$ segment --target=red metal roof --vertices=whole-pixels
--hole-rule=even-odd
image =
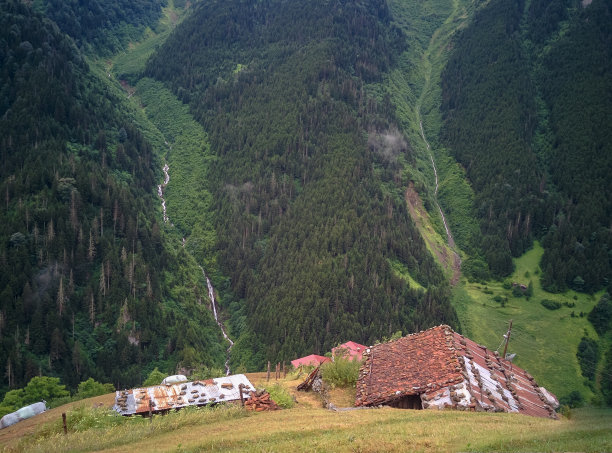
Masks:
[[[357,384],[356,406],[368,406],[391,403],[409,395],[420,395],[424,407],[453,407],[461,409],[514,412],[543,417],[555,417],[554,402],[550,400],[527,372],[507,361],[499,358],[497,354],[455,332],[449,326],[443,325],[390,342],[377,345],[366,351]]]
[[[352,341],[347,342],[342,344],[332,349],[332,353],[334,356],[338,354],[339,351],[345,351],[349,358],[357,358],[357,360],[361,360],[363,354],[367,348],[367,346],[362,345]]]
[[[312,365],[317,366],[322,363],[326,362],[331,361],[331,359],[323,356],[312,354],[292,361],[291,362],[294,368],[305,365],[306,366]]]

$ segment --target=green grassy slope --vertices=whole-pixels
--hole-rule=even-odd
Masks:
[[[215,268],[215,254],[216,236],[212,219],[212,195],[206,187],[207,173],[210,163],[214,158],[211,154],[207,136],[201,125],[192,118],[187,107],[159,82],[144,77],[136,85],[136,99],[140,101],[146,114],[164,135],[168,149],[165,159],[169,166],[170,181],[165,190],[165,196],[167,200],[167,212],[171,222],[175,225],[186,240],[186,246],[206,269]]]
[[[539,383],[561,397],[576,389],[586,396],[593,396],[592,390],[585,385],[576,356],[577,346],[583,336],[587,335],[592,338],[598,339],[597,334],[585,316],[580,316],[581,312],[586,315],[594,306],[598,297],[577,293],[572,291],[562,294],[551,294],[542,290],[539,277],[541,273],[539,262],[543,253],[542,247],[536,242],[533,249],[514,261],[517,270],[505,281],[528,285],[533,281],[533,296],[528,300],[524,297],[513,297],[512,290],[505,289],[501,282],[489,282],[485,284],[467,283],[462,287],[455,290],[454,302],[465,334],[474,340],[491,348],[497,348],[508,326],[509,319],[513,319],[513,327],[508,352],[517,354],[515,363],[533,374]],[[540,303],[543,298],[569,304],[576,304],[572,307],[564,306],[557,310],[550,311]],[[493,300],[496,296],[508,299],[504,304]]]
[[[609,451],[612,444],[612,434],[609,428],[612,418],[611,410],[591,409],[573,410],[571,419],[551,420],[515,414],[470,413],[450,411],[418,411],[386,408],[345,412],[336,412],[318,407],[317,396],[295,391],[296,381],[280,381],[299,401],[293,409],[260,413],[246,412],[239,407],[193,408],[154,417],[152,421],[139,417],[127,418],[113,416],[104,409],[77,408],[69,411],[64,408],[55,409],[53,414],[45,414],[47,420],[53,420],[39,427],[38,432],[17,438],[14,432],[9,446],[14,452],[85,451],[178,451],[185,452],[218,451],[278,451],[339,452],[352,451],[385,452],[425,451],[429,452],[542,451]],[[60,411],[68,412],[68,435],[63,435]],[[8,429],[16,432],[18,425]]]
[[[445,0],[413,3],[390,1],[394,22],[407,34],[410,46],[401,56],[399,67],[389,73],[382,90],[390,95],[396,110],[396,116],[414,151],[415,162],[405,167],[406,176],[412,180],[429,213],[422,220],[420,231],[432,248],[439,250],[438,254],[452,256],[452,250],[448,247],[446,235],[442,219],[435,205],[435,179],[431,158],[435,160],[439,181],[437,200],[444,211],[450,229],[465,261],[478,255],[477,239],[479,235],[478,226],[474,219],[473,192],[466,180],[464,171],[452,158],[449,151],[440,144],[438,138],[442,122],[439,107],[441,101],[440,74],[447,60],[453,36],[464,27],[471,14],[470,2]],[[421,120],[427,141],[431,144],[431,156],[421,135],[420,124]],[[442,262],[443,267],[451,268],[450,264]]]
[[[123,79],[135,84],[139,78],[143,70],[147,60],[164,42],[172,31],[180,22],[188,11],[188,9],[174,6],[178,3],[173,0],[169,0],[167,6],[163,8],[161,17],[153,29],[147,28],[142,38],[137,42],[131,42],[127,49],[113,56],[112,60],[113,64],[113,72],[119,79]]]
[[[431,145],[440,180],[439,200],[462,254],[464,272],[482,283],[469,283],[465,280],[455,288],[454,300],[464,333],[475,340],[493,348],[498,347],[510,319],[514,319],[514,332],[509,351],[518,353],[517,364],[526,368],[537,377],[541,383],[561,397],[576,389],[588,397],[593,396],[589,386],[585,385],[576,356],[577,346],[583,336],[598,337],[585,316],[600,297],[571,292],[553,295],[543,291],[540,283],[541,271],[538,266],[544,250],[538,243],[524,255],[514,260],[515,272],[507,280],[527,284],[533,280],[533,295],[530,300],[512,297],[511,291],[504,289],[502,282],[485,282],[486,266],[481,260],[478,240],[480,234],[475,215],[473,192],[462,169],[438,139],[443,124],[439,108],[441,101],[440,75],[450,54],[455,33],[467,26],[473,12],[469,3],[442,1],[409,4],[399,1],[390,1],[394,20],[410,38],[411,47],[402,54],[400,67],[391,72],[384,85],[397,109],[396,113],[416,155],[416,165],[406,169],[428,211],[420,222],[420,233],[441,251],[446,240],[439,214],[433,206],[433,173],[430,159],[420,133],[418,121],[422,119],[426,136]],[[575,303],[575,307],[562,306],[560,310],[550,311],[539,304],[543,298],[569,304]],[[493,297],[509,298],[504,307]]]

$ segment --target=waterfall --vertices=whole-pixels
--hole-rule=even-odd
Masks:
[[[214,318],[217,324],[221,330],[223,337],[229,342],[229,346],[226,351],[227,355],[225,365],[225,369],[226,375],[230,375],[230,368],[229,366],[231,350],[234,344],[234,343],[229,337],[226,332],[225,327],[218,317],[217,306],[213,287],[210,281],[203,268],[200,266],[203,274],[206,279],[208,289],[208,293],[211,303],[213,311]]]
[[[158,196],[162,199],[163,220],[166,224],[169,219],[167,215],[166,208],[166,201],[163,195],[163,191],[169,182],[170,178],[169,173],[169,167],[167,163],[163,167],[164,176],[165,175],[163,184],[158,185]]]
[[[226,375],[230,375],[230,368],[229,366],[231,350],[234,344],[234,343],[229,337],[226,332],[225,327],[219,319],[217,309],[217,305],[214,292],[214,289],[202,266],[199,266],[206,280],[208,290],[208,294],[210,299],[215,321],[221,330],[223,337],[229,342],[229,346],[226,351],[227,356],[225,363],[225,369]],[[163,191],[170,181],[169,171],[169,167],[166,162],[163,168],[164,175],[164,182],[158,185],[158,196],[162,199],[163,221],[167,224],[169,219],[166,210],[166,202]],[[182,246],[184,247],[187,240],[183,237],[182,240]]]

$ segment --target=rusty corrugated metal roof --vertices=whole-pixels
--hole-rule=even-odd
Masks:
[[[542,390],[528,373],[484,347],[456,333],[449,326],[443,325],[390,342],[377,345],[369,349],[364,356],[366,360],[361,368],[357,385],[356,406],[391,404],[409,395],[419,395],[424,408],[438,408],[451,407],[466,410],[478,410],[516,412],[539,417],[556,417],[552,403],[546,396],[547,392]]]
[[[149,403],[153,413],[191,406],[201,406],[223,402],[240,400],[239,385],[243,384],[243,399],[249,399],[249,392],[255,390],[250,381],[242,374],[234,375],[205,380],[199,380],[169,385],[163,385],[119,391],[116,392],[115,406],[112,408],[122,415],[144,415],[149,413]]]

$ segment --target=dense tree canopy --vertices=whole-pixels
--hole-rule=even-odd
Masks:
[[[86,0],[76,1],[54,0],[38,0],[35,4],[67,34],[73,38],[79,46],[89,45],[98,52],[107,53],[121,49],[127,44],[127,40],[139,37],[147,26],[153,26],[161,15],[161,9],[167,1],[163,0]]]
[[[401,187],[402,179],[392,152],[410,153],[408,146],[392,151],[368,146],[367,135],[392,130],[394,113],[389,102],[377,102],[365,95],[364,84],[381,78],[406,43],[402,34],[392,26],[385,1],[349,2],[228,1],[202,3],[149,62],[147,74],[167,82],[178,95],[191,104],[192,111],[209,132],[212,152],[218,157],[211,169],[210,190],[215,194],[219,255],[235,298],[241,300],[246,324],[233,353],[235,362],[251,366],[261,364],[264,358],[289,359],[306,352],[324,352],[345,338],[368,342],[401,329],[409,331],[441,322],[457,323],[449,302],[449,287],[412,223],[401,195],[382,191],[382,182]],[[399,260],[428,291],[416,291],[391,271],[389,259]]]
[[[6,373],[8,388],[22,387],[29,379],[41,373],[58,376],[72,389],[87,376],[119,386],[137,385],[156,361],[169,372],[179,363],[187,367],[195,363],[222,364],[223,350],[215,324],[205,307],[197,303],[202,286],[198,279],[202,274],[187,272],[188,260],[185,254],[171,252],[161,234],[154,203],[155,159],[150,145],[121,108],[121,102],[93,75],[71,39],[59,32],[56,26],[18,1],[1,1],[0,6],[0,190],[3,199],[0,221],[0,368]],[[196,345],[198,354],[188,352]]]
[[[541,264],[543,271],[543,286],[550,291],[574,290],[591,292],[606,286],[612,281],[612,235],[610,228],[612,197],[609,175],[612,164],[610,126],[612,119],[612,38],[611,1],[595,0],[588,6],[568,0],[541,1],[535,0],[526,5],[522,2],[491,1],[476,13],[473,22],[457,39],[443,75],[443,110],[445,117],[444,139],[464,166],[476,193],[477,215],[480,219],[484,250],[492,275],[505,276],[512,270],[510,256],[518,256],[530,245],[534,234],[541,237],[546,250]]]

